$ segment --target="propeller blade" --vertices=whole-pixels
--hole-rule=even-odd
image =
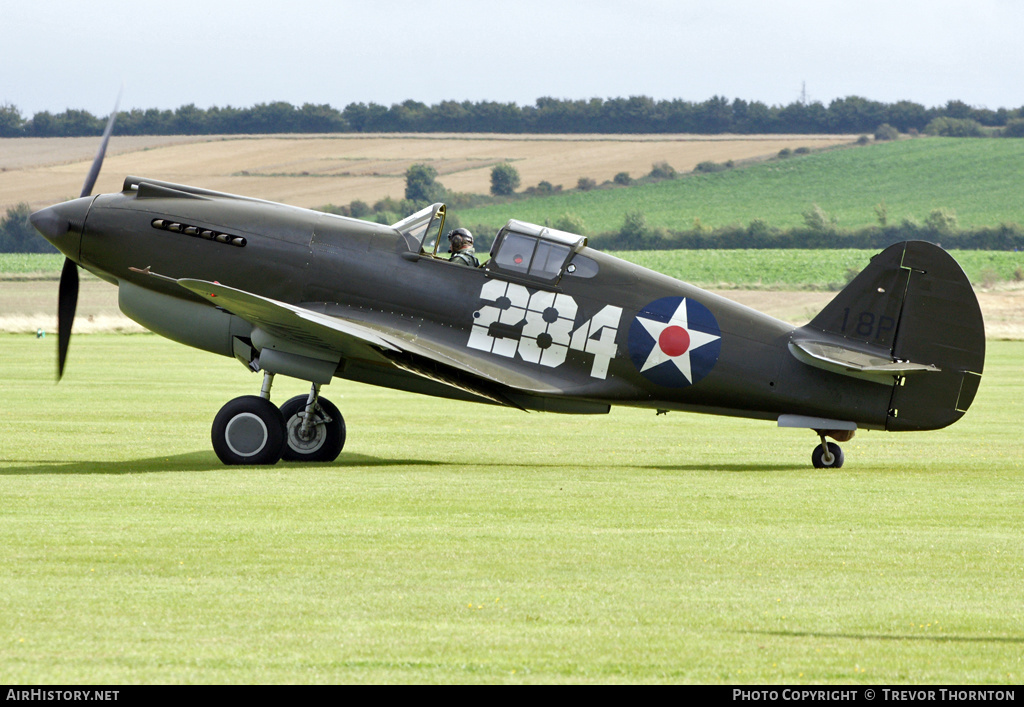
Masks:
[[[120,93],[113,109],[110,115],[98,150],[82,188],[81,197],[90,196],[101,169],[107,147],[114,125],[118,110],[120,98]]]
[[[65,258],[59,285],[58,312],[58,354],[57,381],[62,378],[68,351],[79,291],[79,278],[77,264],[69,258]],[[101,169],[111,134],[116,120],[120,98],[120,92],[113,110],[108,119],[99,148],[84,182],[80,197],[90,196]]]
[[[59,286],[58,317],[58,361],[57,380],[61,379],[66,361],[72,327],[75,315],[79,290],[79,279],[77,266],[71,259],[65,259],[61,275]]]

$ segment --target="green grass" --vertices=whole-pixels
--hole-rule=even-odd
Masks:
[[[448,682],[1020,683],[1023,674],[1024,474],[1018,429],[1024,416],[1023,343],[991,342],[984,381],[972,411],[947,431],[911,434],[862,433],[844,446],[848,461],[842,470],[811,470],[812,434],[762,422],[622,409],[600,417],[557,416],[446,402],[338,381],[325,391],[345,413],[350,431],[346,450],[335,465],[224,469],[209,448],[209,424],[223,401],[258,390],[259,378],[234,363],[151,336],[77,336],[64,382],[53,385],[54,339],[2,336],[0,444],[0,679],[13,684]],[[298,382],[279,379],[273,391],[278,402],[304,389]]]
[[[836,290],[844,286],[852,273],[859,272],[878,251],[853,249],[823,250],[786,249],[782,250],[686,250],[664,251],[615,251],[614,255],[684,281],[701,286],[716,286],[723,285],[744,288],[807,289]],[[951,250],[973,284],[989,286],[1001,281],[1020,282],[1024,277],[1024,252]],[[0,279],[21,279],[25,277],[58,279],[64,256],[0,254]],[[82,271],[83,277],[94,277]]]
[[[461,224],[484,224],[495,230],[512,218],[540,224],[570,212],[583,218],[589,234],[618,231],[628,211],[642,210],[651,226],[680,230],[691,230],[697,218],[705,228],[748,223],[758,218],[779,229],[804,225],[803,215],[817,203],[826,213],[837,218],[840,229],[858,229],[879,224],[874,208],[884,202],[890,224],[909,219],[922,223],[935,208],[955,209],[961,229],[994,226],[1003,222],[1024,224],[1024,202],[1018,197],[1024,178],[1024,140],[930,138],[875,144],[857,148],[820,152],[712,174],[690,175],[680,179],[634,187],[571,193],[457,211]]]

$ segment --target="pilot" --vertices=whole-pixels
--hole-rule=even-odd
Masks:
[[[475,257],[474,242],[473,237],[469,230],[462,228],[458,228],[451,231],[447,236],[450,244],[449,251],[452,254],[449,260],[454,263],[474,267],[480,267],[480,261]]]

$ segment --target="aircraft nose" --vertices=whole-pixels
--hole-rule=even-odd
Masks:
[[[82,233],[92,197],[84,197],[45,208],[30,215],[29,219],[33,226],[51,243],[67,257],[77,261],[79,257]]]

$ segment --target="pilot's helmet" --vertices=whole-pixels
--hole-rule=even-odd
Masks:
[[[456,252],[465,248],[473,246],[474,240],[470,230],[463,228],[458,228],[451,231],[447,236],[450,243],[449,252]]]

